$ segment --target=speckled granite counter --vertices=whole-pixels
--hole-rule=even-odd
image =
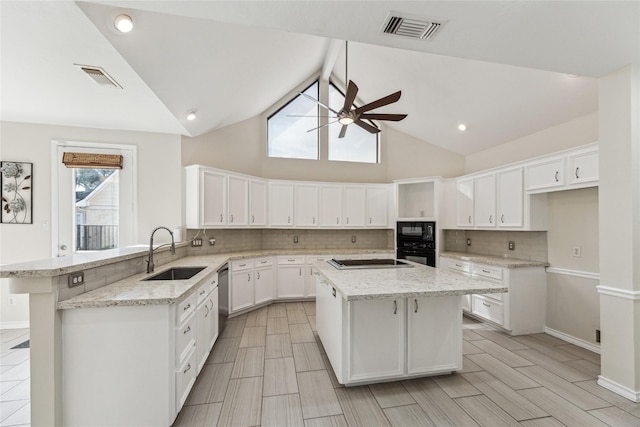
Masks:
[[[319,274],[340,292],[345,300],[368,300],[373,299],[436,296],[452,296],[470,294],[480,294],[508,292],[508,288],[501,285],[486,281],[471,279],[442,270],[413,263],[414,268],[363,269],[349,270],[339,270],[326,263],[315,263]]]
[[[467,261],[508,268],[542,267],[547,267],[550,265],[546,262],[525,260],[513,258],[501,257],[486,255],[458,252],[444,252],[440,253],[440,257],[447,257]]]

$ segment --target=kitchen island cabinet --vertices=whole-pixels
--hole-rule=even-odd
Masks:
[[[316,285],[316,328],[339,383],[347,385],[356,385],[455,372],[462,368],[462,319],[461,296],[466,294],[507,292],[506,287],[486,281],[471,280],[448,272],[417,264],[410,268],[382,269],[338,270],[326,263],[318,263]]]

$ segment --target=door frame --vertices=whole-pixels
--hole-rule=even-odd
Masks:
[[[52,140],[51,149],[51,253],[51,257],[54,258],[58,256],[59,235],[59,193],[58,182],[59,176],[58,169],[62,161],[58,154],[60,148],[71,149],[95,149],[127,151],[130,156],[133,169],[132,173],[132,187],[131,191],[132,201],[131,213],[132,217],[131,222],[131,235],[132,240],[131,244],[135,244],[138,235],[137,170],[137,145],[131,144],[116,144],[100,142],[90,142],[59,140]],[[69,255],[73,255],[73,250]]]

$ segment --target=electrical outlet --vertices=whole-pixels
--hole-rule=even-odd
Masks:
[[[299,239],[297,235],[294,235],[293,238],[293,243],[295,244],[299,242]]]
[[[209,238],[209,242],[210,246],[214,246],[216,242],[216,239],[214,238]]]
[[[578,246],[574,246],[573,249],[572,253],[573,257],[580,257],[581,255],[581,248]]]
[[[596,329],[595,332],[595,337],[596,343],[600,343],[601,341],[601,331],[598,329]]]
[[[508,244],[508,249],[511,250],[515,250],[515,242],[513,241],[509,241]]]
[[[79,286],[83,284],[84,284],[84,272],[80,272],[70,273],[68,277],[68,286],[69,288]]]
[[[356,236],[354,235],[352,235],[351,240],[352,243],[356,243]]]
[[[198,247],[202,246],[202,239],[200,238],[195,238],[191,240],[191,246],[194,247]]]
[[[15,298],[10,296],[9,298],[8,296],[8,305],[11,306],[15,306],[16,304],[16,300]]]
[[[471,239],[469,238],[468,237],[466,242],[467,246],[471,246]]]

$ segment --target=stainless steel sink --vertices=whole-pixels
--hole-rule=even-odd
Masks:
[[[146,278],[142,281],[159,280],[185,280],[189,279],[197,274],[201,271],[207,267],[174,267],[161,272]]]

